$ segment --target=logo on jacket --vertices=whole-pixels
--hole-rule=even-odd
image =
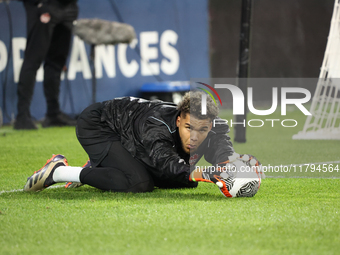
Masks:
[[[189,164],[191,165],[195,165],[196,164],[199,157],[199,155],[197,154],[195,154],[191,156],[189,160]]]
[[[49,13],[45,13],[40,16],[40,20],[41,22],[46,24],[47,23],[50,21],[51,17]]]

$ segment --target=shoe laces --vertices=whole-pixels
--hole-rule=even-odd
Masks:
[[[34,171],[34,175],[35,174],[39,172],[43,169],[44,169],[45,166],[52,161],[55,157],[59,155],[60,154],[53,154],[53,156],[49,159],[47,160],[44,166],[40,169],[36,171]],[[67,160],[66,163],[67,165]]]

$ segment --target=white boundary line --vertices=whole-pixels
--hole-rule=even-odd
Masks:
[[[326,162],[322,162],[312,163],[296,164],[282,165],[283,166],[292,166],[290,165],[298,166],[307,165],[307,164],[311,165],[315,164],[314,165],[328,164],[335,163],[340,163],[340,161],[330,161]]]
[[[22,189],[13,189],[15,190],[4,191],[0,191],[0,195],[6,193],[22,192],[24,190]],[[60,188],[66,186],[64,185],[54,185],[56,186],[51,186],[46,189],[49,189]]]
[[[336,163],[340,163],[340,161],[329,161],[327,162],[307,163],[301,164],[296,164],[282,165],[282,167],[287,166],[292,166],[292,165],[296,166],[300,166],[308,164],[310,165],[315,164],[313,165],[329,164]],[[314,178],[316,177],[300,176],[287,177],[285,176],[274,176],[266,175],[266,178]],[[0,191],[0,195],[6,193],[22,192],[24,190],[22,189],[17,189],[13,190],[5,191]],[[54,185],[56,186],[51,186],[47,188],[50,189],[64,187],[64,185]],[[326,179],[337,179],[340,177],[329,177],[327,178],[323,177]],[[280,167],[281,165],[279,166],[272,166],[275,167]],[[320,177],[319,177],[317,178],[322,178]]]
[[[340,163],[340,161],[329,161],[325,162],[321,162],[311,163],[293,164],[286,165],[272,166],[273,168],[278,167],[286,167],[299,166],[312,165],[316,165]],[[304,178],[311,179],[315,178],[332,179],[339,179],[340,177],[319,177],[301,176],[288,176],[290,177],[285,176],[281,176],[265,175],[266,178]]]
[[[265,178],[282,178],[297,179],[340,179],[340,177],[317,177],[301,176],[294,176],[290,177],[284,176],[274,176],[266,175]]]

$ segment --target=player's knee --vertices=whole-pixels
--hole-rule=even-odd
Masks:
[[[134,185],[127,190],[127,192],[140,193],[149,192],[153,191],[154,187],[154,183],[152,179],[147,180],[142,182],[140,182]]]

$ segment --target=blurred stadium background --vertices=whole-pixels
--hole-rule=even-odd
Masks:
[[[134,27],[137,35],[137,41],[129,46],[122,44],[111,46],[98,46],[96,52],[97,102],[125,95],[140,96],[142,85],[149,82],[170,81],[187,81],[194,78],[236,77],[239,47],[241,8],[241,0],[226,1],[220,0],[177,0],[167,1],[143,0],[100,0],[95,3],[90,0],[79,0],[79,18],[97,18],[128,23]],[[333,8],[334,0],[288,0],[284,1],[274,0],[253,0],[252,17],[250,78],[302,78],[318,77],[327,41]],[[22,1],[0,1],[0,106],[3,112],[4,123],[8,123],[16,116],[16,87],[26,41],[25,14]],[[77,116],[91,101],[90,46],[74,37],[68,62],[68,73],[62,83],[60,99],[63,111]],[[42,89],[42,72],[37,74],[37,83],[31,108],[32,115],[38,120],[44,117],[45,109],[45,101]],[[271,100],[271,90],[260,84],[256,91],[263,96],[255,97],[255,101]],[[307,87],[313,94],[317,82],[308,82],[300,87]]]

